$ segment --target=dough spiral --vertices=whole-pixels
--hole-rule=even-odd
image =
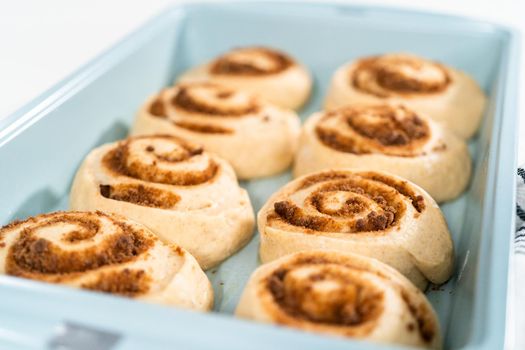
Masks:
[[[244,47],[232,50],[201,66],[191,69],[180,77],[179,82],[209,81],[233,88],[249,92],[257,95],[266,101],[285,108],[297,109],[304,105],[310,94],[312,87],[312,79],[308,70],[294,59],[285,53],[277,50],[265,47]]]
[[[176,245],[163,243],[150,231],[143,226],[118,215],[102,213],[98,212],[57,212],[35,216],[23,221],[16,221],[0,229],[0,273],[53,283],[59,283],[75,287],[199,310],[209,310],[213,302],[213,293],[210,283],[196,261],[188,252]]]
[[[309,251],[288,255],[258,268],[252,275],[244,291],[235,313],[241,317],[297,328],[303,330],[339,336],[366,339],[378,342],[401,345],[406,345],[437,349],[441,348],[441,336],[436,314],[423,294],[394,269],[374,259],[352,254],[344,254],[332,251]]]
[[[253,211],[246,191],[239,187],[234,172],[227,162],[204,151],[201,146],[172,136],[161,135],[128,138],[119,142],[102,146],[92,151],[86,158],[77,173],[71,190],[70,205],[73,210],[102,210],[121,214],[145,225],[166,242],[175,243],[188,250],[199,262],[202,268],[206,269],[217,264],[240,248],[251,238],[254,224]]]
[[[382,103],[387,102],[399,104],[403,104],[417,112],[428,116],[441,123],[461,137],[467,139],[474,135],[479,126],[485,105],[485,95],[476,82],[465,73],[442,64],[413,55],[400,53],[382,55],[362,58],[344,65],[334,73],[325,104],[326,109],[332,109],[347,105],[369,103]]]
[[[239,178],[247,179],[273,175],[282,171],[289,167],[296,149],[300,128],[299,117],[292,111],[283,109],[263,102],[258,98],[251,94],[212,83],[199,83],[181,84],[163,91],[148,101],[139,112],[132,131],[133,135],[143,135],[167,133],[198,142],[204,146],[206,150],[213,152],[230,162]]]
[[[343,169],[324,171],[301,177],[289,183],[272,195],[258,214],[258,224],[261,237],[260,255],[263,262],[271,261],[290,253],[306,250],[327,249],[361,254],[381,260],[397,269],[421,289],[425,288],[428,280],[438,284],[446,281],[452,273],[454,254],[453,244],[445,221],[439,208],[432,198],[419,187],[396,176],[386,173],[370,171],[354,171]]]
[[[466,143],[461,139],[440,125],[404,106],[384,104],[372,104],[368,105],[353,105],[315,114],[308,119],[303,128],[294,167],[294,175],[299,176],[325,169],[340,168],[359,168],[391,172],[415,183],[427,191],[436,201],[441,202],[453,199],[462,193],[468,184],[471,171],[471,160]]]

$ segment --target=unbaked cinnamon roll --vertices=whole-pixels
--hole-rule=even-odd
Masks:
[[[485,95],[476,82],[465,73],[439,63],[433,62],[417,56],[406,54],[387,54],[379,56],[367,57],[344,65],[336,71],[333,77],[325,103],[326,109],[331,109],[352,104],[391,102],[404,104],[419,113],[426,115],[441,123],[461,137],[467,139],[474,135],[480,123],[486,100]]]
[[[210,282],[195,260],[187,251],[176,245],[163,243],[150,231],[145,227],[121,216],[96,212],[57,212],[35,216],[23,221],[16,221],[0,229],[0,273],[52,283],[56,283],[89,290],[113,294],[153,302],[199,310],[209,310],[213,303],[213,292]]]
[[[359,168],[391,172],[415,183],[425,189],[438,203],[455,198],[462,193],[468,184],[471,171],[471,160],[466,143],[447,129],[420,114],[400,105],[371,104],[369,105],[353,105],[326,112],[319,112],[310,117],[304,125],[295,162],[294,171],[295,177],[325,169],[338,168]]]
[[[70,207],[75,210],[100,210],[121,214],[147,226],[165,242],[174,243],[188,250],[197,260],[203,269],[214,266],[232,254],[249,241],[252,235],[254,220],[253,211],[246,191],[239,187],[234,171],[228,163],[220,158],[203,151],[202,146],[171,136],[158,135],[154,136],[132,137],[122,141],[102,146],[92,151],[86,158],[77,173],[71,190]]]
[[[245,47],[232,50],[222,55],[210,62],[192,69],[180,76],[179,82],[209,81],[219,83],[224,86],[242,90],[256,94],[268,102],[287,108],[297,109],[304,105],[310,94],[312,86],[312,79],[307,69],[290,56],[277,50],[263,47]]]
[[[428,281],[438,284],[445,282],[451,275],[453,267],[454,253],[453,243],[445,220],[435,201],[421,188],[399,177],[384,172],[340,170],[327,170],[298,178],[286,185],[274,194],[270,198],[258,213],[258,226],[261,237],[260,254],[262,262],[268,262],[288,254],[305,250],[329,249],[360,254],[375,258],[396,268],[417,286],[422,289],[426,287]]]
[[[344,254],[331,251],[311,251],[292,254],[258,268],[252,275],[241,297],[235,313],[241,317],[291,327],[306,331],[317,332],[335,336],[364,339],[382,343],[422,347],[430,349],[440,349],[442,343],[439,325],[436,314],[424,295],[396,270],[374,259],[352,254]]]
[[[298,117],[293,111],[274,106],[263,102],[252,94],[211,83],[202,82],[177,85],[173,88],[163,90],[160,94],[150,99],[139,111],[132,133],[136,135],[166,133],[197,141],[209,151],[215,153],[230,162],[239,178],[246,179],[272,175],[281,172],[290,166],[297,146],[297,141],[300,130],[300,122]]]

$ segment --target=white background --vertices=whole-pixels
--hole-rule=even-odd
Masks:
[[[22,0],[16,1],[0,0],[0,118],[12,112],[69,74],[105,49],[109,47],[149,18],[176,1],[164,0],[135,1],[131,0],[46,0]],[[428,1],[420,0],[361,0],[361,3],[408,7],[429,11],[463,15],[512,26],[525,32],[525,0],[432,0]],[[525,121],[520,124],[519,164],[525,163]],[[522,87],[525,75],[525,55],[522,55],[520,79]],[[525,310],[513,310],[520,320],[521,328],[525,322]],[[520,105],[525,99],[525,94],[522,90],[519,94]],[[516,288],[521,297],[525,299],[525,290]],[[520,345],[525,347],[525,335],[519,339]],[[519,308],[521,304],[515,304],[513,309]],[[517,326],[518,334],[524,334]],[[517,263],[516,272],[521,267]]]

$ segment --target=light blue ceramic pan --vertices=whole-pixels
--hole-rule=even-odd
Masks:
[[[313,97],[302,113],[303,118],[319,108],[331,74],[342,63],[360,56],[393,51],[408,51],[442,61],[469,73],[480,83],[490,98],[482,127],[471,147],[475,169],[469,189],[459,200],[442,205],[456,245],[457,265],[454,277],[447,285],[427,293],[439,315],[447,349],[499,349],[504,347],[510,242],[513,220],[516,119],[517,39],[513,31],[490,24],[454,17],[372,7],[329,4],[253,3],[230,2],[222,4],[185,5],[171,8],[120,43],[0,123],[0,224],[31,215],[65,208],[72,178],[81,160],[93,147],[125,136],[137,109],[147,96],[170,84],[179,73],[235,46],[258,44],[282,48],[305,63],[314,72],[315,88]],[[386,349],[381,345],[325,337],[235,319],[231,315],[250,272],[257,266],[257,236],[247,247],[221,265],[211,277],[216,294],[215,314],[200,314],[5,276],[0,276],[0,348],[63,348],[82,349],[78,344],[88,344],[87,348],[142,349],[166,348],[189,349],[217,348],[222,349]],[[270,194],[291,178],[288,173],[273,178],[243,183],[249,191],[255,208],[260,208]]]

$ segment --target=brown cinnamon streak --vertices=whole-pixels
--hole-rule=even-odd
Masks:
[[[182,128],[193,132],[207,134],[232,134],[234,130],[220,126],[211,124],[197,123],[178,121],[173,121],[173,124],[180,128]]]
[[[177,195],[168,191],[140,184],[119,184],[115,185],[100,185],[100,192],[103,197],[119,201],[122,201],[143,206],[165,209],[170,209],[180,200],[180,196]]]
[[[313,252],[303,254],[276,269],[262,281],[262,287],[272,296],[272,301],[279,307],[273,314],[277,322],[300,327],[302,322],[307,322],[311,324],[330,325],[338,326],[343,334],[351,336],[365,336],[375,328],[375,322],[380,316],[384,309],[384,293],[367,280],[366,275],[373,275],[391,286],[393,292],[398,294],[416,321],[407,323],[407,329],[417,331],[423,341],[430,344],[437,335],[437,325],[433,317],[432,311],[425,303],[416,301],[413,294],[420,291],[410,290],[400,284],[382,271],[372,267],[356,263],[352,259],[330,255],[326,253]],[[338,284],[338,290],[325,295],[315,295],[315,283],[329,280]],[[311,271],[309,275],[300,274],[298,278],[293,276],[294,270],[306,267]],[[364,275],[362,279],[354,276]]]
[[[354,328],[354,333],[361,326],[360,332],[366,333],[371,331],[373,327],[366,327],[367,322],[369,326],[380,314],[382,309],[383,294],[375,291],[355,280],[345,273],[348,267],[343,265],[336,269],[335,262],[325,262],[321,261],[301,262],[283,267],[273,272],[266,280],[266,287],[283,312],[293,318],[312,323],[341,326],[349,328],[347,330]],[[324,280],[331,280],[341,285],[336,294],[332,293],[329,298],[312,293],[315,283]],[[303,280],[295,280],[291,275],[294,269],[309,265],[316,266],[317,271]]]
[[[451,84],[451,78],[446,68],[440,64],[413,57],[401,56],[393,56],[375,56],[363,59],[358,62],[350,77],[352,85],[357,89],[376,96],[382,98],[390,97],[392,95],[402,95],[408,97],[415,95],[434,94],[444,91]],[[402,66],[407,66],[417,70],[425,64],[428,65],[441,72],[444,78],[441,82],[428,81],[423,77],[413,77],[406,74],[399,68]],[[365,72],[372,81],[363,81],[359,76]],[[381,91],[371,87],[376,84],[381,87]]]
[[[402,106],[377,105],[373,106],[347,107],[329,112],[318,121],[315,130],[317,137],[324,145],[341,152],[356,154],[367,154],[374,153],[395,156],[410,157],[423,155],[423,147],[430,138],[430,129],[428,123],[412,111]],[[337,121],[342,128],[328,124],[332,121]]]
[[[424,211],[426,205],[423,196],[415,191],[409,182],[375,172],[348,172],[333,170],[307,176],[296,186],[296,191],[303,191],[315,186],[306,196],[299,205],[286,198],[282,198],[274,203],[273,210],[269,211],[267,217],[268,223],[274,222],[304,228],[304,233],[315,234],[322,232],[332,232],[354,234],[365,232],[376,234],[388,234],[391,227],[395,227],[406,212],[407,207],[404,200],[408,199],[418,214]]]
[[[181,86],[171,101],[172,105],[175,107],[183,109],[189,112],[203,114],[211,116],[220,116],[239,117],[258,112],[259,106],[254,99],[244,104],[230,106],[218,104],[217,101],[207,101],[197,99],[192,93],[192,88],[199,88],[199,85],[195,85]],[[222,99],[231,97],[235,92],[215,85],[207,84],[208,88],[217,90],[218,98]]]
[[[211,74],[256,76],[274,74],[281,72],[285,70],[294,64],[293,60],[285,54],[271,49],[259,47],[252,48],[244,48],[240,50],[249,50],[249,52],[255,55],[259,55],[264,56],[274,62],[274,68],[266,69],[249,62],[240,62],[232,59],[228,53],[220,57],[214,62],[212,64],[210,70]]]
[[[134,228],[123,222],[115,220],[98,211],[97,213],[88,213],[88,218],[79,218],[78,214],[59,213],[34,225],[30,225],[22,230],[15,244],[10,248],[6,263],[6,272],[11,275],[22,276],[36,274],[57,274],[57,275],[88,271],[109,265],[124,263],[130,261],[147,250],[154,242]],[[117,229],[117,233],[110,236],[99,245],[79,250],[65,250],[44,238],[36,235],[35,231],[44,227],[67,223],[79,226],[87,232],[75,238],[89,239],[99,233],[101,228],[96,222],[96,216],[104,216],[112,221]],[[94,224],[86,225],[86,220],[91,220]],[[69,243],[76,243],[75,239]],[[98,230],[93,232],[89,230]]]
[[[146,293],[149,289],[149,286],[151,282],[151,277],[143,270],[134,270],[126,268],[119,271],[113,271],[102,273],[94,281],[83,284],[82,288],[95,291],[114,294],[131,297]]]
[[[189,186],[202,184],[213,179],[219,170],[219,165],[212,159],[209,160],[206,168],[200,171],[176,171],[162,169],[154,164],[145,165],[140,163],[134,162],[128,165],[129,149],[130,143],[137,139],[146,139],[165,138],[177,144],[185,150],[184,154],[173,159],[162,155],[157,155],[158,161],[169,162],[177,162],[184,161],[194,156],[200,156],[203,152],[202,147],[191,144],[175,137],[164,135],[154,135],[156,136],[133,137],[120,142],[115,148],[111,150],[103,157],[102,162],[105,167],[113,173],[149,182],[179,186]],[[133,192],[135,193],[140,189],[136,188]],[[152,195],[152,190],[148,192]]]

